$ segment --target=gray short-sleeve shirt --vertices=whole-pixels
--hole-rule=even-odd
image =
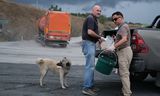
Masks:
[[[130,38],[131,38],[130,34],[130,30],[128,24],[124,23],[121,25],[120,25],[116,35],[116,42],[117,42],[122,39],[123,36],[127,36],[128,41],[119,46],[118,49],[122,49],[127,47],[130,46]]]

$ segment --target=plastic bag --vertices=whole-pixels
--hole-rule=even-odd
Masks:
[[[110,36],[106,36],[105,41],[102,41],[100,45],[100,46],[102,50],[105,49],[109,48],[110,46],[114,44],[114,39]]]

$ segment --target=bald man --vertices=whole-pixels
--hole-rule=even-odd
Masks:
[[[84,81],[83,86],[82,93],[86,95],[90,95],[91,96],[96,95],[96,91],[99,91],[97,90],[99,89],[95,88],[94,83],[94,76],[95,60],[95,54],[96,46],[96,42],[100,40],[101,41],[105,39],[99,35],[98,27],[98,23],[97,19],[101,14],[101,7],[98,5],[94,5],[92,9],[92,13],[86,18],[83,24],[82,35],[82,51],[84,55],[86,60],[85,63]]]

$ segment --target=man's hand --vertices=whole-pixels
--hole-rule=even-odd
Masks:
[[[115,47],[113,43],[108,49],[107,47],[107,50],[112,51],[116,50],[115,49]]]
[[[105,41],[105,38],[103,37],[99,38],[103,41]]]

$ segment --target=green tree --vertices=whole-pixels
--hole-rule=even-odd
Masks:
[[[50,6],[49,10],[54,11],[62,11],[62,8],[59,8],[58,5],[53,6],[52,4],[51,7]]]

